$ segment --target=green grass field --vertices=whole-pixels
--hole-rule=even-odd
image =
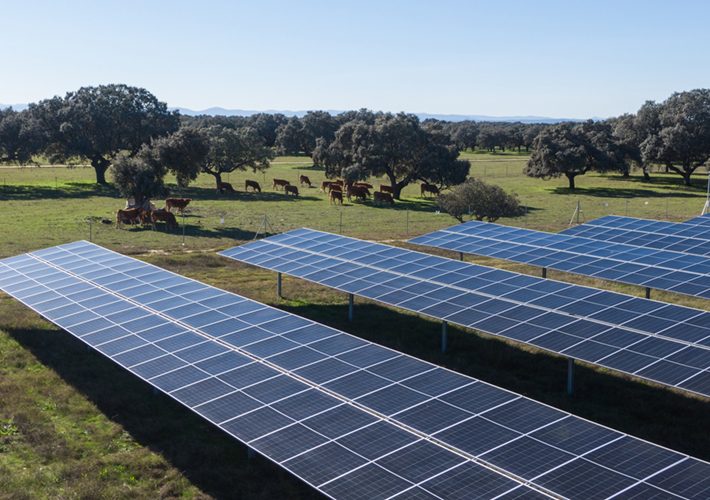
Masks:
[[[417,186],[409,186],[395,207],[373,207],[371,202],[334,207],[317,188],[303,188],[297,200],[270,189],[270,178],[297,179],[300,172],[319,185],[324,176],[303,157],[277,158],[266,176],[242,173],[223,178],[238,190],[238,194],[217,196],[212,178],[203,176],[185,192],[173,194],[193,198],[185,218],[185,246],[182,233],[172,234],[140,227],[115,229],[114,212],[125,204],[115,189],[95,185],[93,168],[44,168],[0,169],[0,258],[77,240],[91,238],[96,243],[215,286],[272,305],[492,383],[600,423],[705,460],[710,460],[710,428],[706,425],[709,400],[583,364],[576,369],[575,396],[566,396],[566,359],[525,346],[450,326],[448,354],[440,354],[440,323],[356,298],[355,323],[347,322],[347,296],[288,276],[283,281],[283,299],[275,296],[275,274],[216,256],[213,252],[251,240],[266,215],[276,233],[304,226],[332,232],[344,234],[414,248],[402,240],[456,223],[449,215],[437,213],[436,200],[420,198]],[[246,448],[166,396],[153,396],[151,388],[4,294],[0,296],[0,499],[186,498],[221,499],[322,498],[319,494],[262,457],[247,461]],[[654,173],[650,184],[635,175],[628,177],[591,175],[577,178],[578,191],[569,194],[565,178],[546,182],[521,176],[524,155],[473,155],[471,174],[517,192],[529,216],[498,222],[554,232],[567,226],[579,200],[586,221],[608,214],[624,215],[628,207],[628,216],[664,219],[679,221],[699,214],[705,201],[706,174],[697,174],[694,187],[684,188],[679,176]],[[548,277],[642,296],[643,289],[550,271]],[[708,301],[654,291],[654,299],[709,309]],[[539,269],[477,257],[476,262],[539,276]],[[243,193],[243,183],[247,178],[262,182],[262,194]]]

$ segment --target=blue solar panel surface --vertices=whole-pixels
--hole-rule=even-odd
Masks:
[[[217,289],[83,242],[0,261],[0,288],[276,462],[334,499],[424,498],[549,499],[542,489],[562,498],[633,498],[648,494],[700,499],[710,485],[710,464],[608,429],[523,397],[284,312]],[[581,472],[595,479],[581,484],[570,478]]]
[[[710,313],[702,311],[575,285],[547,280],[402,249],[306,229],[300,229],[221,252],[222,255],[456,324],[530,344],[547,350],[703,395],[710,396]]]
[[[354,402],[309,382],[307,377],[294,377],[293,372],[304,367],[328,379],[347,374],[378,372],[383,387],[389,390],[396,378],[426,372],[465,379],[459,385],[480,383],[427,364],[409,358],[310,321],[176,275],[85,242],[81,242],[0,261],[0,288],[91,346],[333,498],[405,498],[418,492],[441,499],[429,490],[442,487],[455,488],[483,470],[499,483],[501,492],[550,498],[522,484],[398,425]],[[336,354],[368,365],[382,358],[394,361],[370,372],[343,361],[344,371],[322,366]],[[358,432],[384,436],[375,446],[359,443],[353,438]],[[477,487],[470,491],[486,499],[485,488]],[[361,361],[352,353],[365,349],[369,352]],[[458,471],[451,479],[443,480],[442,472]],[[425,454],[437,458],[431,462],[422,459]],[[381,446],[389,439],[390,447]],[[419,399],[432,399],[422,394]]]
[[[490,257],[604,279],[710,299],[710,258],[690,255],[672,251],[642,248],[616,242],[604,242],[579,236],[548,233],[476,221],[472,221],[412,239],[412,243]]]
[[[562,231],[558,234],[582,237],[595,240],[684,253],[693,255],[710,256],[710,217],[702,216],[679,223],[615,216],[606,216]]]

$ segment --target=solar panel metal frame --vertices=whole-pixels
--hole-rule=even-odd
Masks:
[[[710,396],[710,337],[710,329],[699,326],[710,324],[710,312],[677,306],[481,266],[307,229],[299,229],[220,252],[224,256],[263,267],[445,321],[528,344],[569,357],[706,396]],[[649,342],[666,343],[666,353],[660,356],[650,349]],[[325,261],[324,269],[343,271],[324,276],[314,257]],[[341,253],[355,246],[370,249],[371,253]],[[410,297],[401,293],[422,289]],[[620,332],[626,340],[620,344],[616,334]],[[629,325],[615,324],[614,318],[619,318]],[[683,319],[664,321],[664,315]],[[660,362],[666,369],[652,368]],[[658,324],[665,324],[665,329],[658,332]],[[690,362],[689,353],[699,356]],[[688,378],[676,380],[684,372]],[[317,246],[321,253],[308,250]],[[416,262],[427,263],[419,269]],[[332,248],[322,246],[328,241]],[[345,260],[354,255],[356,260]]]
[[[155,280],[195,305],[220,305],[214,310],[259,322],[243,331],[258,327],[301,345],[285,352],[307,347],[326,355],[328,360],[353,367],[349,373],[333,372],[335,382],[357,373],[383,379],[385,384],[352,400],[340,395],[328,379],[315,384],[302,368],[317,366],[322,358],[290,372],[272,362],[280,353],[263,360],[232,345],[228,353],[243,355],[262,368],[245,381],[247,388],[261,386],[257,397],[277,399],[256,407],[243,387],[207,402],[202,399],[220,393],[219,375],[241,369],[215,360],[224,354],[178,366],[165,363],[170,354],[144,359],[130,370],[147,380],[162,379],[159,388],[180,380],[185,386],[171,388],[170,396],[214,416],[212,421],[313,486],[332,498],[355,498],[355,488],[361,487],[363,498],[445,498],[475,488],[479,498],[549,498],[542,490],[566,498],[585,498],[599,486],[583,489],[562,481],[569,468],[589,470],[604,478],[609,496],[650,491],[680,491],[688,479],[710,469],[709,464],[608,429],[477,380],[438,367],[264,305],[198,283],[132,259],[125,261],[86,243],[96,260],[108,260],[133,272],[142,265]],[[24,295],[19,300],[42,314],[56,310],[42,308],[58,298],[32,301],[44,292],[36,281],[16,279],[19,273],[42,271],[24,257],[0,261],[0,287],[5,291],[17,284],[11,294]],[[135,333],[115,332],[118,340],[142,333],[161,340],[177,338],[186,333],[202,334],[207,340],[180,349],[181,355],[193,348],[217,342],[199,328],[174,319]],[[556,463],[527,480],[530,464],[519,470],[516,452],[524,442],[525,449],[553,450],[555,456],[571,455],[570,461]],[[610,460],[619,467],[620,440],[633,444],[636,458],[666,456],[665,462],[642,471],[616,473],[606,464]],[[121,293],[94,286],[94,296],[85,297],[86,284],[50,270],[55,283],[61,283],[73,296],[102,309],[107,305],[95,291],[103,291],[110,298],[129,301]],[[509,435],[511,439],[493,442],[487,448],[478,443],[478,454],[465,452],[472,440],[469,432],[459,444],[457,426],[475,424],[499,429],[498,436]],[[418,395],[410,407],[393,412],[388,419],[367,405],[380,405],[385,398],[366,399],[378,392],[399,401],[410,396],[408,390]],[[69,333],[76,326],[102,317],[72,308],[69,297],[57,319],[73,318],[66,323]],[[163,295],[153,291],[133,298],[129,322],[151,303],[167,306]],[[306,390],[285,389],[293,396],[279,400],[274,390],[283,390],[283,386],[263,383],[286,377],[292,384],[304,383]],[[436,403],[437,416],[443,418],[442,408],[449,408],[449,426],[432,428],[432,415],[425,405]],[[238,417],[225,420],[224,408],[215,403],[230,396],[229,406],[243,410]],[[157,315],[180,314],[182,320],[199,317],[205,313],[192,306],[193,315],[186,317],[171,307]],[[197,369],[204,369],[210,383],[192,380]],[[127,281],[112,271],[104,276],[111,284]],[[283,454],[286,441],[300,453],[293,457]],[[312,470],[314,462],[334,467],[327,470]],[[434,470],[433,478],[422,474],[422,464]],[[338,397],[343,403],[330,407],[327,399]],[[563,438],[576,428],[577,442]],[[224,295],[233,297],[236,302],[224,305]],[[301,398],[309,404],[293,404],[292,398]],[[601,453],[614,443],[614,453]],[[421,432],[423,417],[429,432]],[[284,325],[293,318],[294,330]],[[318,329],[329,330],[327,335],[318,335]],[[135,353],[146,345],[125,351]],[[431,463],[421,458],[437,456]],[[579,441],[591,444],[580,449]],[[7,273],[8,266],[20,271]],[[365,356],[352,355],[363,349]],[[346,473],[336,476],[339,467]]]

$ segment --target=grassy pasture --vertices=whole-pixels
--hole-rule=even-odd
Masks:
[[[217,197],[212,177],[203,176],[185,192],[173,194],[193,198],[186,217],[185,247],[179,235],[139,228],[116,229],[113,213],[125,203],[114,188],[95,185],[93,168],[0,169],[0,258],[89,237],[88,217],[92,217],[92,241],[184,275],[309,318],[495,384],[599,423],[710,461],[710,429],[707,425],[708,400],[587,365],[577,365],[574,397],[565,396],[567,360],[529,347],[449,326],[449,353],[440,354],[440,323],[356,298],[355,323],[347,322],[347,296],[294,278],[284,277],[282,300],[275,295],[275,276],[270,272],[214,256],[214,252],[252,239],[265,214],[276,232],[304,226],[338,233],[342,214],[344,235],[373,239],[420,250],[405,243],[409,216],[409,237],[454,224],[452,217],[437,213],[436,201],[419,198],[418,186],[407,187],[395,208],[356,203],[333,207],[317,187],[301,189],[297,200],[271,190],[270,178],[297,180],[299,172],[309,176],[315,187],[325,177],[303,157],[278,158],[265,176],[242,172],[224,178],[240,192]],[[186,498],[299,499],[322,498],[317,493],[263,458],[247,461],[245,448],[166,396],[154,396],[148,386],[5,295],[0,296],[0,498]],[[696,176],[696,187],[683,188],[680,176],[653,173],[650,185],[637,176],[627,177],[591,175],[577,178],[578,192],[568,193],[565,179],[546,182],[521,176],[525,162],[516,153],[473,156],[471,174],[518,193],[523,204],[528,203],[527,227],[553,231],[566,227],[579,199],[586,220],[609,214],[624,215],[628,198],[628,216],[664,219],[667,202],[670,220],[682,220],[699,214],[705,200],[705,175]],[[643,296],[641,288],[549,271],[547,277]],[[654,291],[654,299],[709,309],[707,301]],[[476,262],[539,276],[538,268],[475,257]],[[262,182],[262,194],[243,193],[246,178]],[[498,221],[524,227],[525,218]]]

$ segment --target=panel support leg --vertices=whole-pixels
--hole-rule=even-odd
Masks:
[[[250,447],[247,447],[247,456],[248,460],[251,460],[255,458],[256,457],[256,453],[254,449]]]
[[[463,252],[459,252],[459,260],[462,261],[464,260]]]
[[[354,298],[353,294],[349,294],[349,321],[352,322],[353,320],[354,302]]]
[[[646,287],[646,298],[649,299],[650,299],[651,289],[648,287]]]
[[[153,395],[156,396],[159,394],[159,389],[155,387],[153,387]]]
[[[542,270],[542,278],[545,279],[546,277],[546,270],[547,272],[546,268],[543,267]]]
[[[277,294],[280,299],[282,296],[282,274],[279,272],[277,272]]]
[[[447,339],[447,322],[443,320],[442,325],[442,353],[446,353]]]
[[[570,396],[573,392],[574,367],[574,359],[572,358],[568,358],[568,375],[567,392]]]

